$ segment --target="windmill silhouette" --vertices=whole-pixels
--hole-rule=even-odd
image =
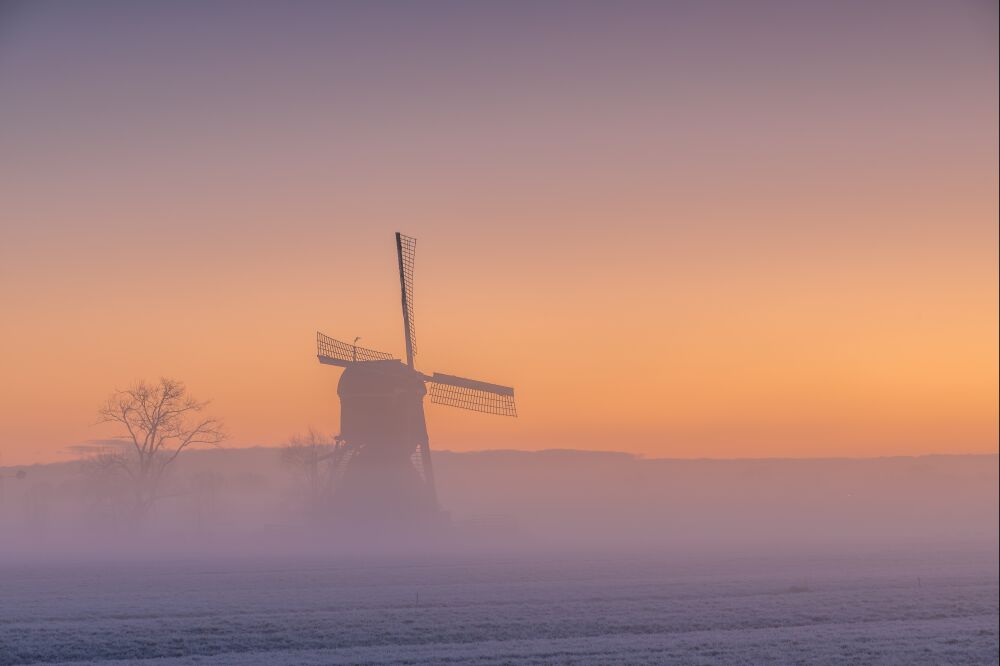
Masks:
[[[395,233],[399,271],[406,357],[405,364],[388,353],[357,346],[358,337],[352,345],[317,332],[317,355],[320,363],[345,368],[337,387],[341,403],[341,429],[334,458],[334,507],[339,517],[360,522],[375,520],[406,520],[439,515],[424,410],[424,397],[429,391],[432,403],[505,416],[517,416],[513,388],[440,373],[424,374],[414,368],[416,348],[413,301],[413,274],[416,239]]]

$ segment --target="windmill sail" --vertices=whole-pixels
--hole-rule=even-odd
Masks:
[[[392,360],[393,356],[387,353],[354,345],[338,340],[317,332],[317,355],[320,362],[325,364],[345,366],[355,362],[361,362],[385,360]]]
[[[413,298],[413,280],[416,239],[396,232],[397,253],[400,278],[402,311],[404,323],[404,331],[406,347],[407,363],[411,368],[414,366],[413,357],[416,352],[415,328]]]
[[[435,373],[429,379],[429,391],[432,403],[448,405],[478,412],[517,417],[513,388],[439,373]]]

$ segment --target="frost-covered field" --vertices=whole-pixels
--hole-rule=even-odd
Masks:
[[[49,663],[254,664],[417,663],[891,663],[895,664],[998,663],[998,589],[996,552],[978,554],[807,556],[765,559],[760,557],[606,556],[473,557],[412,561],[230,560],[220,559],[164,564],[5,564],[0,567],[0,664]]]

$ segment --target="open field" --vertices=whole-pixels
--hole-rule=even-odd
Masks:
[[[153,664],[522,663],[791,663],[992,664],[998,659],[998,588],[996,551],[988,549],[930,553],[802,556],[782,558],[662,555],[530,556],[358,560],[214,559],[164,563],[4,564],[0,573],[0,664],[148,663]]]

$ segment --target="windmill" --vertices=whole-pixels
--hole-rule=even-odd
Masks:
[[[344,368],[337,388],[341,404],[341,430],[333,460],[335,485],[334,493],[335,507],[339,517],[360,522],[372,520],[410,520],[439,514],[424,411],[424,396],[429,392],[433,403],[485,413],[517,417],[513,388],[435,372],[431,376],[418,371],[413,364],[416,351],[413,298],[415,239],[396,232],[395,237],[400,280],[405,349],[405,362],[385,352],[357,346],[358,337],[350,344],[317,332],[317,355],[320,363]]]

